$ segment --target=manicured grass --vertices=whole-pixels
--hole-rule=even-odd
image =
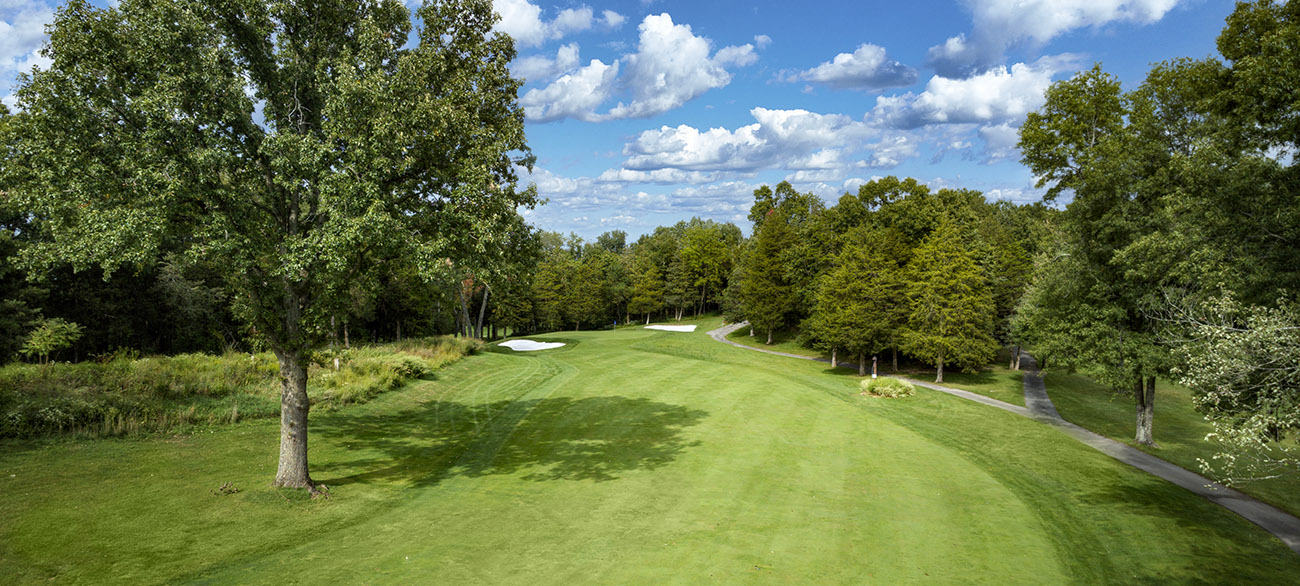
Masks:
[[[1118,463],[1043,424],[922,388],[906,399],[859,397],[858,378],[813,362],[772,356],[716,343],[704,333],[717,319],[688,334],[633,329],[532,336],[569,345],[552,351],[517,353],[495,347],[368,403],[312,416],[313,477],[330,486],[332,499],[309,501],[301,492],[270,489],[278,432],[273,421],[253,421],[184,437],[96,441],[5,441],[0,446],[0,574],[10,581],[139,584],[181,583],[588,584],[1203,583],[1282,583],[1300,574],[1300,558],[1256,526],[1177,487]],[[236,494],[211,494],[224,481],[241,489]]]
[[[1153,432],[1157,447],[1139,445],[1134,440],[1136,414],[1133,398],[1127,395],[1120,395],[1084,376],[1050,372],[1045,375],[1046,388],[1052,401],[1063,418],[1093,431],[1124,442],[1193,471],[1201,472],[1198,459],[1210,460],[1217,446],[1204,438],[1214,429],[1194,408],[1190,389],[1163,380],[1157,381]],[[1236,488],[1296,515],[1300,515],[1300,477],[1294,476],[1244,483]]]

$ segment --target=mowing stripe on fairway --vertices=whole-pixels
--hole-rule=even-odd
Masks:
[[[1043,391],[1038,403],[1031,402],[1031,397],[1038,400],[1040,393],[1030,385],[1043,386],[1035,362],[1031,356],[1027,362],[1024,380],[1027,407],[1021,407],[981,395],[928,382],[908,379],[913,384],[990,406],[1054,426],[1073,438],[1117,460],[1170,482],[1229,510],[1258,525],[1278,538],[1293,551],[1300,555],[1300,519],[1263,502],[1164,460],[1066,421],[1058,415]],[[709,331],[708,335],[717,341],[745,349],[792,358],[822,362],[828,362],[823,359],[750,347],[726,339],[727,335],[745,326],[746,321]]]

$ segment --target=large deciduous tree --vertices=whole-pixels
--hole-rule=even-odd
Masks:
[[[307,462],[307,353],[322,341],[353,277],[384,258],[408,258],[426,279],[447,279],[446,267],[500,253],[502,232],[514,222],[517,206],[536,203],[534,190],[516,190],[516,165],[531,166],[517,94],[520,83],[507,70],[515,52],[510,37],[490,32],[496,19],[488,0],[434,0],[416,9],[416,27],[406,6],[395,0],[325,0],[309,3],[240,0],[127,0],[105,10],[74,0],[57,12],[45,51],[51,66],[20,80],[17,115],[3,137],[12,155],[5,170],[12,193],[52,237],[23,251],[29,267],[65,261],[80,269],[99,266],[107,273],[153,263],[162,249],[219,266],[238,315],[256,329],[278,356],[283,380],[280,453],[275,485],[314,488]]]

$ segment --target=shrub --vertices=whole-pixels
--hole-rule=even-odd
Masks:
[[[863,394],[878,397],[896,398],[910,396],[914,393],[914,384],[900,379],[890,378],[877,378],[875,379],[865,379],[859,384]]]

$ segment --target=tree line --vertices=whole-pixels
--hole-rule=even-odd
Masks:
[[[1213,467],[1229,480],[1300,472],[1300,455],[1294,435],[1300,427],[1300,236],[1300,169],[1294,156],[1300,146],[1300,104],[1295,98],[1300,69],[1300,2],[1255,1],[1238,3],[1217,40],[1218,56],[1177,59],[1153,65],[1142,84],[1128,91],[1099,64],[1049,88],[1045,105],[1023,123],[1019,144],[1025,162],[1047,189],[1046,201],[1067,201],[1049,245],[1036,261],[1032,284],[1017,306],[1010,330],[1053,364],[1083,371],[1135,399],[1137,443],[1152,444],[1156,378],[1172,378],[1191,386],[1198,409],[1217,427],[1212,437],[1225,447]]]
[[[836,362],[841,352],[856,359],[863,374],[867,359],[888,351],[895,371],[900,352],[934,366],[940,383],[946,366],[969,370],[981,368],[994,358],[999,346],[1015,345],[1009,325],[1012,310],[1028,281],[1032,258],[1043,241],[1054,211],[1040,204],[1018,205],[1005,201],[989,202],[979,192],[961,189],[932,190],[914,179],[888,177],[867,183],[829,207],[812,193],[799,193],[788,183],[758,188],[750,215],[755,234],[745,247],[726,294],[728,317],[746,320],[771,343],[774,331],[797,325],[802,343],[828,352]]]

